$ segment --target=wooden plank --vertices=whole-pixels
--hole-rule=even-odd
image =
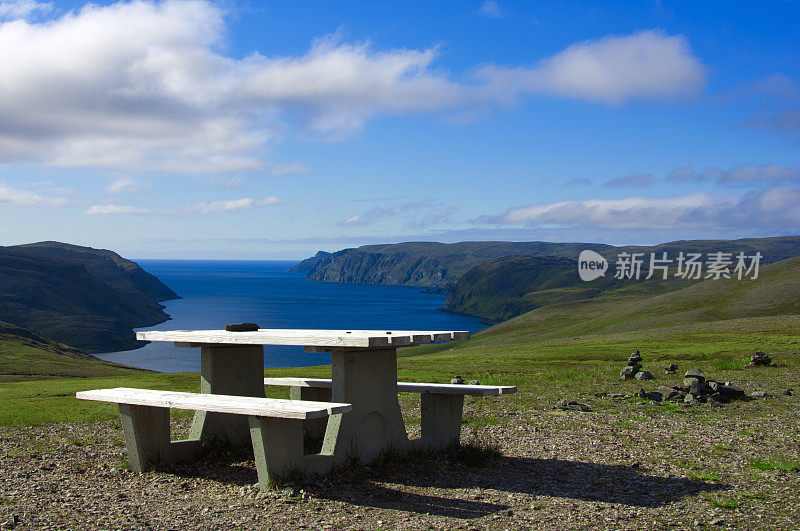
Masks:
[[[514,386],[496,386],[457,384],[421,383],[411,382],[397,382],[398,392],[409,392],[422,393],[426,392],[438,394],[466,395],[477,396],[493,396],[516,393],[518,389]],[[329,388],[332,386],[332,379],[324,379],[282,377],[264,378],[265,385]]]
[[[137,405],[159,407],[270,417],[301,419],[321,418],[336,413],[343,413],[351,410],[351,404],[277,399],[210,394],[204,394],[128,388],[114,388],[77,392],[76,397],[80,399]]]
[[[253,332],[230,332],[223,330],[185,330],[163,331],[145,331],[136,333],[137,339],[148,341],[169,341],[180,347],[215,344],[282,345],[296,345],[310,347],[345,348],[368,348],[409,346],[415,344],[469,339],[469,331],[412,331],[380,330],[333,330],[279,329],[261,329]]]

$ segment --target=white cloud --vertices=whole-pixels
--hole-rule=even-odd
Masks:
[[[337,223],[341,227],[358,227],[376,224],[387,219],[395,218],[403,214],[410,214],[406,226],[415,229],[427,228],[446,221],[452,213],[453,208],[439,205],[430,200],[397,202],[385,206],[381,205],[373,207],[365,211],[353,215]]]
[[[486,67],[480,71],[476,82],[460,83],[434,65],[439,48],[375,50],[369,43],[343,43],[336,35],[316,40],[305,54],[293,56],[269,56],[258,53],[239,59],[218,52],[227,32],[222,10],[208,1],[122,2],[106,6],[90,5],[44,22],[18,20],[0,23],[0,62],[3,66],[0,93],[0,164],[38,164],[65,167],[91,167],[203,174],[263,170],[279,174],[306,170],[301,164],[281,166],[263,160],[270,144],[289,134],[317,133],[334,140],[358,130],[368,118],[381,114],[428,113],[470,116],[485,115],[485,110],[530,94],[548,94],[616,104],[633,99],[662,99],[692,94],[703,86],[703,69],[683,37],[649,32],[576,44],[530,68]]]
[[[25,19],[37,13],[42,14],[49,12],[53,10],[53,4],[50,2],[39,2],[32,0],[0,0],[0,21],[7,20],[12,20]]]
[[[271,175],[276,176],[294,174],[306,174],[313,173],[313,169],[303,163],[297,162],[286,164],[281,165],[277,164],[271,166],[270,171]]]
[[[148,209],[125,205],[105,204],[103,205],[93,205],[85,211],[86,214],[95,215],[127,215],[146,214],[150,214],[151,210]]]
[[[120,178],[108,184],[105,188],[106,193],[113,194],[131,193],[141,191],[149,188],[149,185],[130,178]]]
[[[251,198],[245,198],[207,202],[200,202],[186,207],[183,212],[189,214],[200,214],[204,215],[213,213],[246,210],[270,205],[283,204],[284,202],[277,198],[273,197],[268,197],[262,200],[255,200]]]
[[[478,10],[479,14],[491,18],[501,18],[503,15],[499,5],[497,1],[491,0],[485,0],[481,5]]]
[[[19,206],[60,206],[66,203],[66,199],[62,198],[45,196],[25,190],[12,188],[0,185],[0,205]]]
[[[481,217],[476,221],[496,225],[521,225],[543,227],[607,228],[618,229],[719,228],[781,228],[795,230],[800,229],[800,187],[776,187],[768,190],[738,195],[723,195],[704,193],[667,197],[632,197],[617,199],[595,199],[576,201],[565,201],[512,208],[499,215]]]
[[[685,98],[698,94],[705,84],[705,68],[693,54],[684,36],[670,36],[658,31],[643,31],[635,34],[624,36],[607,36],[601,39],[574,44],[551,57],[540,61],[531,67],[507,68],[487,66],[477,72],[477,77],[487,83],[487,89],[494,93],[505,93],[507,98],[514,99],[525,93],[554,95],[616,105],[633,100],[668,100]]]

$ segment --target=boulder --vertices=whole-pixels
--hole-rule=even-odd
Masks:
[[[620,375],[621,379],[630,379],[634,378],[635,374],[639,372],[641,368],[641,365],[628,365],[621,370]]]
[[[700,381],[695,379],[690,382],[689,388],[689,394],[695,397],[702,395],[704,384]]]
[[[744,390],[736,386],[732,385],[717,385],[717,392],[726,397],[732,399],[740,399],[745,397],[746,395]]]
[[[697,399],[697,398],[690,394],[687,394],[684,399],[684,403],[688,405],[698,405],[702,403]]]
[[[727,403],[731,400],[730,399],[718,392],[716,392],[709,395],[708,400],[713,403]]]
[[[635,379],[640,380],[647,380],[654,379],[654,377],[651,372],[645,371],[638,371],[634,376]]]
[[[679,393],[678,391],[670,387],[664,386],[658,386],[657,391],[662,395],[664,400],[668,400],[678,395]]]
[[[772,362],[771,358],[763,352],[756,352],[750,359],[750,366],[769,366]]]
[[[686,371],[685,378],[691,378],[699,380],[703,383],[706,379],[705,375],[702,370],[698,369],[691,369]]]
[[[634,365],[638,364],[642,361],[642,357],[638,355],[633,355],[629,358],[628,363],[628,365]]]
[[[451,385],[452,384],[464,384],[464,380],[459,376],[457,376],[450,380]]]

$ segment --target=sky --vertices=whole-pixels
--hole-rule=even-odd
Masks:
[[[614,1],[294,2],[197,1],[75,2],[0,1],[0,246],[51,240],[111,249],[131,258],[296,259],[357,245],[406,241],[530,240],[644,244],[696,238],[737,238],[800,234],[800,1]]]

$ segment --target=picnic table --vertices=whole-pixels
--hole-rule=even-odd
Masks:
[[[366,463],[388,449],[404,450],[410,447],[398,400],[397,349],[420,344],[467,340],[471,334],[465,331],[314,330],[293,329],[259,329],[255,331],[236,332],[223,330],[163,331],[136,332],[139,340],[172,342],[178,347],[200,348],[201,362],[201,393],[255,397],[265,397],[264,380],[263,345],[303,346],[306,353],[332,353],[332,377],[328,385],[333,402],[353,405],[350,412],[331,414],[327,422],[322,452],[306,465],[313,472],[324,472],[351,456]],[[212,411],[196,411],[189,439],[202,440],[213,438],[244,444],[250,441],[251,427],[244,416]],[[460,403],[457,411],[452,411],[450,423],[462,421]],[[449,415],[446,403],[443,415]]]

